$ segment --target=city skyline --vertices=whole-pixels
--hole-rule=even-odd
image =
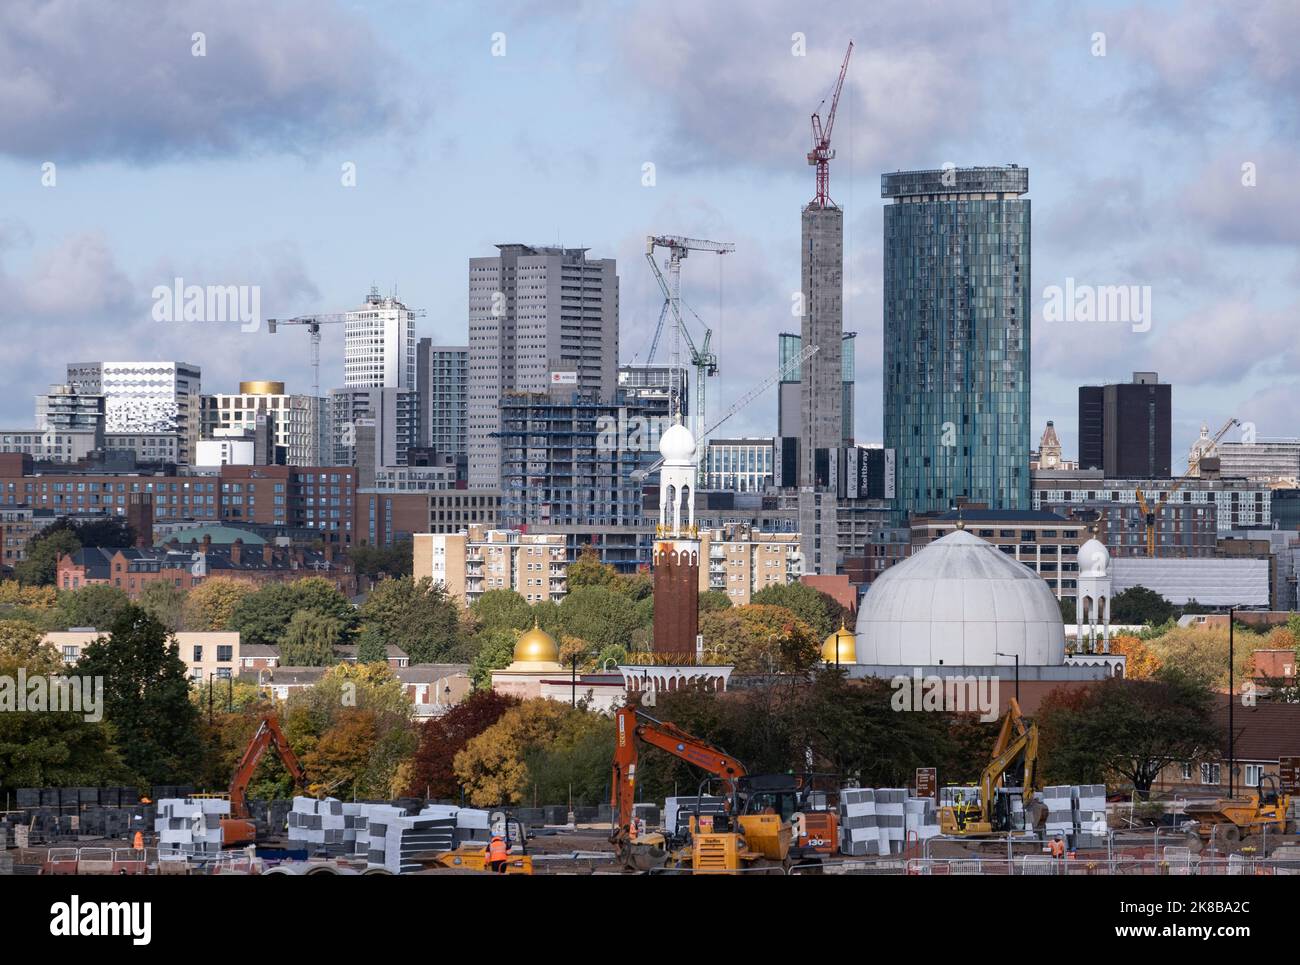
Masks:
[[[0,414],[7,426],[31,425],[33,402],[74,358],[185,359],[201,366],[205,392],[236,392],[239,380],[278,379],[299,394],[311,386],[306,332],[243,332],[233,323],[154,322],[150,292],[173,283],[260,286],[262,316],[355,310],[372,283],[426,312],[414,334],[446,345],[467,343],[466,265],[499,243],[562,244],[619,262],[621,362],[643,361],[661,299],[640,254],[650,232],[728,239],[738,247],[717,265],[700,258],[684,268],[684,295],[714,328],[721,374],[709,391],[716,413],[775,371],[777,333],[798,329],[789,304],[799,286],[798,209],[813,193],[806,119],[833,84],[848,38],[857,44],[845,85],[829,194],[845,211],[844,330],[858,332],[855,424],[859,442],[881,441],[882,211],[879,176],[897,170],[1017,163],[1034,171],[1031,440],[1053,419],[1067,454],[1078,454],[1075,395],[1079,385],[1126,381],[1134,370],[1154,370],[1173,385],[1173,470],[1202,425],[1236,416],[1264,437],[1294,435],[1296,282],[1296,136],[1300,75],[1287,56],[1300,25],[1284,4],[1260,4],[1249,23],[1197,4],[1103,4],[1077,11],[992,4],[959,9],[834,5],[805,13],[759,3],[741,25],[713,5],[586,7],[570,22],[512,6],[483,10],[459,4],[433,15],[401,2],[363,13],[344,5],[232,3],[102,13],[90,5],[67,4],[56,43],[26,3],[0,13],[0,52],[58,107],[34,110],[29,91],[0,96],[0,169],[11,205],[0,225],[0,307],[12,388]],[[1048,288],[1150,286],[1151,325],[1044,319]],[[775,388],[719,431],[728,437],[776,434]],[[343,385],[343,334],[323,331],[322,391]],[[584,88],[580,112],[526,96],[540,78],[547,85]],[[134,62],[151,63],[167,83],[96,79]],[[194,32],[204,33],[204,56],[193,56]],[[232,106],[208,107],[218,86]]]

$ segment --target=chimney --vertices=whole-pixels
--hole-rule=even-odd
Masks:
[[[302,568],[304,561],[304,554],[301,546],[295,546],[292,551],[293,568]]]
[[[272,543],[268,541],[263,546],[263,562],[265,566],[270,567],[273,565],[274,559],[274,547]]]
[[[243,543],[242,538],[236,538],[231,545],[230,552],[230,560],[233,565],[238,566],[242,564],[242,555]]]
[[[332,563],[334,559],[334,547],[332,541],[326,540],[324,544],[323,554],[326,561]]]
[[[211,538],[210,534],[205,533],[202,540],[201,552],[205,555],[208,553],[211,543]]]

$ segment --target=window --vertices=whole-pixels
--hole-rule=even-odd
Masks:
[[[1201,763],[1200,768],[1201,785],[1218,785],[1220,782],[1220,773],[1221,765],[1218,763]]]
[[[1263,766],[1259,764],[1246,764],[1244,767],[1244,785],[1246,789],[1254,789],[1258,787],[1263,777]]]
[[[193,647],[193,662],[201,662],[203,659],[203,648],[200,644]]]
[[[1185,781],[1192,781],[1192,765],[1189,763],[1183,763],[1180,765],[1181,771],[1181,778]]]
[[[217,645],[217,662],[231,662],[233,655],[233,647],[230,645]]]

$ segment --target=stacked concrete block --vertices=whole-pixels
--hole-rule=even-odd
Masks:
[[[1085,848],[1101,847],[1105,845],[1108,833],[1108,827],[1105,794],[1105,785],[1084,785],[1077,788],[1077,801],[1076,820],[1078,836],[1078,847]]]
[[[383,860],[379,863],[371,859],[370,864],[380,864],[393,874],[409,873],[421,870],[425,867],[417,858],[421,856],[453,850],[456,836],[456,817],[441,818],[403,815],[387,818],[382,839],[375,834],[375,826],[372,822],[369,847],[371,856],[382,847]]]
[[[1075,832],[1074,819],[1074,788],[1070,786],[1050,786],[1043,788],[1040,796],[1048,811],[1045,828],[1046,835],[1049,839],[1059,834],[1063,839],[1068,840]]]
[[[468,843],[488,843],[491,838],[491,831],[490,812],[486,810],[466,808],[459,808],[455,814],[456,841],[457,845]]]
[[[206,798],[159,799],[154,825],[160,852],[176,855],[214,855],[220,852],[222,844],[221,820],[230,816],[230,802],[224,799]]]
[[[878,826],[874,790],[863,788],[845,788],[840,791],[839,800],[840,851],[844,854],[853,856],[880,855],[880,830]]]
[[[690,817],[697,813],[697,805],[699,815],[717,815],[725,812],[727,798],[723,796],[676,796],[666,798],[663,814],[663,830],[680,836],[688,828]]]
[[[940,831],[937,806],[933,798],[909,798],[904,801],[904,828],[905,842],[913,840],[921,841],[938,835]]]
[[[293,806],[288,815],[288,836],[291,848],[336,855],[347,854],[353,850],[355,838],[355,814],[345,815],[343,803],[333,798],[321,800],[301,796],[293,798]]]
[[[903,851],[905,832],[905,802],[908,796],[907,790],[902,788],[876,789],[875,796],[877,823],[880,830],[881,854],[899,854]]]
[[[407,814],[404,808],[381,804],[360,804],[354,819],[354,853],[357,857],[366,859],[368,863],[383,866],[386,860],[385,842],[388,823]]]

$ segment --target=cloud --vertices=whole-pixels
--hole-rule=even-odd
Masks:
[[[1205,164],[1182,193],[1187,199],[1186,215],[1217,240],[1234,244],[1257,245],[1300,245],[1300,183],[1295,175],[1300,169],[1300,152],[1268,149],[1262,152],[1243,147],[1236,156],[1222,156]]]
[[[131,274],[118,264],[104,235],[91,232],[72,235],[36,252],[21,266],[0,265],[0,362],[8,374],[9,390],[0,409],[0,423],[15,429],[33,424],[32,396],[64,378],[64,364],[81,359],[162,359],[190,361],[202,367],[204,392],[233,391],[240,378],[272,377],[290,382],[290,391],[310,392],[307,334],[293,330],[270,337],[264,326],[255,332],[241,332],[237,322],[157,322],[151,317],[153,287],[170,286],[178,276],[187,285],[257,285],[264,317],[319,308],[320,293],[294,242],[273,242],[202,258],[159,257],[150,267]],[[331,384],[332,356],[327,350],[323,367],[325,386]]]
[[[892,169],[901,158],[928,158],[936,167],[946,159],[933,156],[935,145],[976,130],[986,102],[979,84],[972,81],[979,60],[1006,47],[1005,26],[1016,21],[1014,5],[999,3],[974,12],[956,5],[895,0],[870,4],[821,4],[796,7],[774,0],[746,3],[743,16],[719,18],[716,6],[683,0],[668,0],[651,5],[642,16],[626,18],[620,42],[627,75],[636,79],[645,110],[662,115],[665,128],[656,147],[675,164],[693,168],[723,166],[796,171],[811,145],[810,116],[820,103],[823,121],[849,38],[856,41],[832,142],[841,158],[851,155],[868,170]],[[806,36],[806,56],[792,56],[792,35],[798,31]]]
[[[154,162],[176,156],[217,156],[257,149],[296,151],[342,134],[375,130],[397,119],[400,110],[383,90],[384,73],[395,61],[362,20],[329,3],[290,0],[269,4],[254,0],[174,0],[165,4],[136,0],[112,5],[86,0],[10,0],[0,10],[0,151],[18,158],[61,161],[122,160]],[[194,33],[205,34],[206,56],[192,56]]]

